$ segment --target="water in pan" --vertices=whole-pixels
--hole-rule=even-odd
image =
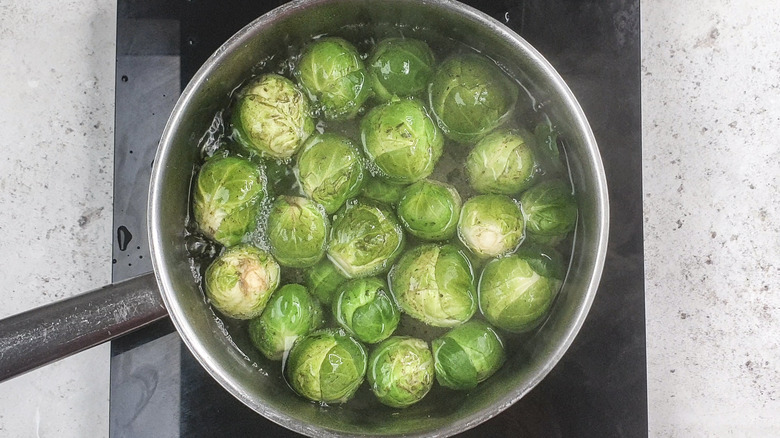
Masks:
[[[337,35],[355,44],[364,60],[379,39],[391,37],[405,37],[423,40],[434,50],[437,63],[453,55],[477,51],[451,38],[436,34],[424,28],[389,26],[354,26],[345,28]],[[525,128],[533,131],[555,133],[555,123],[544,110],[544,97],[531,94],[528,82],[521,74],[510,75],[520,89],[522,107],[515,108],[513,117],[504,124],[502,128]],[[463,164],[472,144],[460,144],[447,140],[444,146],[444,152],[429,178],[449,183],[456,188],[464,201],[478,194],[469,184]],[[246,151],[235,142],[230,124],[231,106],[215,114],[212,125],[204,128],[200,145],[204,158],[220,153],[226,153],[247,156]],[[245,356],[270,378],[283,379],[282,363],[268,361],[254,349],[246,334],[246,322],[223,317],[214,313],[226,335]],[[201,235],[194,220],[189,219],[185,225],[194,281],[201,285],[205,269],[220,252],[222,247]],[[565,160],[565,139],[542,135],[538,145],[541,150],[539,157],[546,157],[546,165],[539,168],[538,182],[550,178],[569,178]],[[252,155],[253,160],[264,161],[268,173],[274,174],[273,195],[305,196],[299,185],[292,168],[293,160],[281,161],[262,160]],[[292,72],[300,55],[301,47],[288,45],[286,52],[261,60],[247,79],[267,73],[275,73],[293,79]],[[395,335],[409,335],[430,341],[446,333],[447,329],[428,326],[404,314]],[[355,120],[343,122],[327,121],[318,117],[317,131],[341,134],[360,144],[359,120],[366,111],[362,111]],[[379,404],[364,383],[349,405],[357,413],[379,409],[393,411]],[[419,405],[422,410],[429,403],[457,405],[458,399],[451,390],[434,385],[434,389]],[[501,332],[509,356],[530,354],[523,348],[523,341],[535,333],[516,334]],[[300,269],[282,268],[282,283],[304,283],[303,273]],[[258,228],[247,240],[259,247],[268,249],[261,218]],[[571,254],[573,235],[555,247],[566,257]],[[476,257],[470,257],[476,279],[486,260]],[[407,233],[406,249],[414,247],[423,242]],[[499,60],[491,59],[506,73],[519,70],[504,66]],[[456,236],[449,242],[469,253]],[[262,208],[266,214],[270,204],[267,199]],[[334,321],[328,320],[325,326],[334,326]],[[192,172],[194,182],[198,169]],[[474,318],[482,317],[478,311]]]

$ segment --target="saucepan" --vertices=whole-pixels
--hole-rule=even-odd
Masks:
[[[118,284],[0,322],[0,379],[9,377],[129,331],[168,314],[186,345],[204,368],[226,390],[257,413],[296,432],[312,436],[421,436],[425,435],[448,436],[467,429],[493,417],[524,396],[549,373],[565,353],[585,320],[597,290],[606,254],[608,227],[608,204],[606,180],[597,145],[582,109],[558,73],[531,45],[496,20],[468,6],[452,0],[306,0],[292,1],[256,19],[223,44],[203,65],[181,95],[164,130],[154,164],[148,208],[149,241],[155,273]],[[504,366],[492,377],[462,396],[437,398],[403,410],[377,409],[374,405],[352,404],[325,406],[302,399],[289,389],[276,365],[265,362],[257,355],[247,354],[247,336],[226,329],[225,323],[215,316],[194,277],[185,239],[192,177],[201,159],[200,140],[218,112],[229,105],[232,91],[255,72],[261,60],[309,41],[312,37],[382,23],[410,32],[429,31],[467,45],[497,61],[510,74],[519,79],[539,101],[565,142],[566,158],[579,209],[568,275],[545,324],[523,341],[522,353],[510,354]]]

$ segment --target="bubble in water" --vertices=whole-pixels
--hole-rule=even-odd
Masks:
[[[207,130],[199,140],[198,144],[202,154],[202,156],[211,156],[215,154],[219,148],[221,143],[221,139],[225,137],[225,127],[222,109],[215,114],[212,120],[211,124]]]
[[[270,244],[266,237],[267,223],[267,219],[271,209],[272,203],[270,199],[264,199],[259,207],[258,217],[257,221],[256,228],[247,235],[244,240],[249,243],[257,247],[266,251],[270,251]]]
[[[192,257],[203,258],[207,258],[211,259],[215,257],[218,251],[215,244],[208,239],[198,234],[191,234],[185,237],[185,245],[188,252]]]

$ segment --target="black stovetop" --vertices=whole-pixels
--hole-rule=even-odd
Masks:
[[[589,119],[599,145],[607,175],[612,212],[608,254],[601,285],[585,324],[564,358],[532,392],[497,417],[461,435],[465,437],[602,437],[647,435],[647,415],[641,169],[639,0],[471,0],[466,2],[506,24],[530,42],[555,66],[574,92]],[[258,16],[283,2],[268,0],[118,0],[114,225],[116,233],[113,255],[113,280],[117,281],[151,271],[145,223],[148,182],[158,138],[183,86],[215,49],[231,35]],[[299,436],[255,414],[220,387],[195,361],[167,319],[112,342],[110,413],[111,437],[190,437],[263,435],[277,437]]]

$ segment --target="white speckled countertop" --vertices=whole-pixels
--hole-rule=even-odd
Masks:
[[[776,142],[780,125],[780,44],[776,44],[780,20],[780,3],[771,1],[662,1],[642,2],[642,102],[648,382],[650,431],[656,436],[780,436],[780,162],[780,148]]]
[[[11,0],[0,2],[0,100],[0,148],[4,151],[0,167],[0,254],[4,284],[1,295],[5,304],[0,311],[0,318],[109,283],[111,275],[115,29],[116,3],[103,0],[71,0],[34,2]],[[107,344],[0,384],[0,435],[11,437],[57,436],[64,437],[99,437],[108,435],[109,348]]]
[[[775,131],[780,125],[780,3],[764,0],[672,1],[642,1],[642,100],[649,430],[651,436],[780,436],[780,264],[780,152]],[[116,3],[104,0],[71,0],[35,2],[8,0],[0,3],[0,127],[3,155],[0,171],[0,264],[5,281],[0,318],[111,282],[114,68]],[[0,384],[0,436],[107,437],[108,431],[109,348],[105,345]]]

